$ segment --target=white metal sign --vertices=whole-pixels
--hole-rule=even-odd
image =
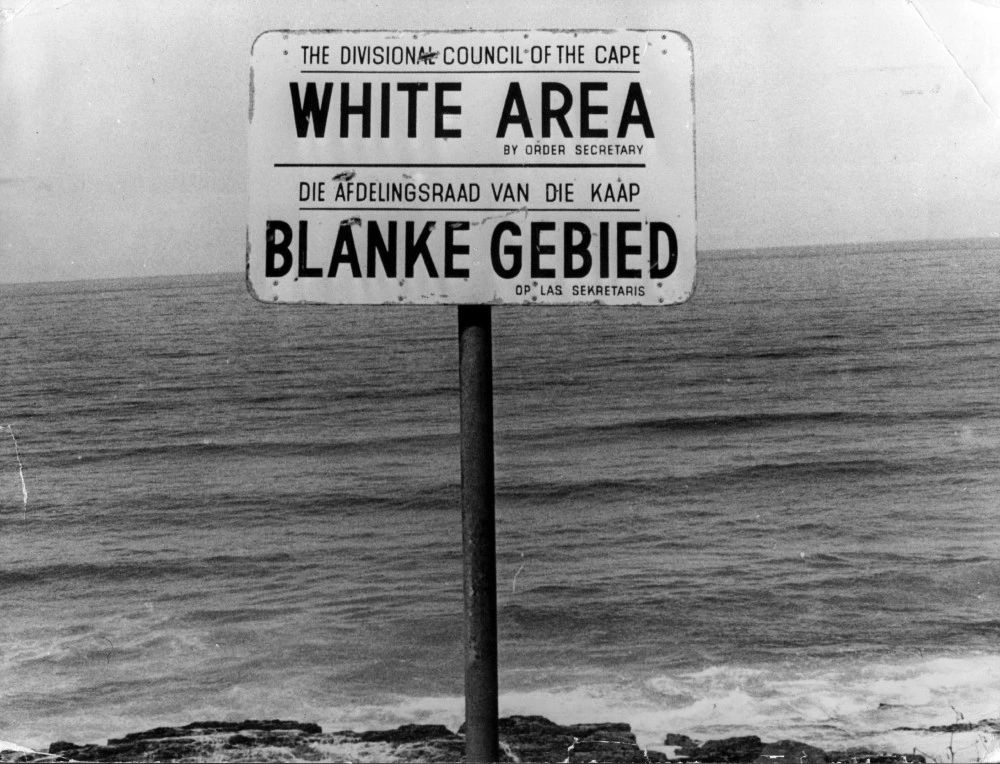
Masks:
[[[268,31],[257,38],[252,49],[249,150],[250,210],[247,239],[248,285],[257,298],[270,302],[470,304],[675,304],[691,296],[695,278],[695,190],[692,51],[688,39],[675,31],[360,32],[344,31]]]

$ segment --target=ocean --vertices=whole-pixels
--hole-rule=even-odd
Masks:
[[[900,730],[1000,717],[1000,394],[1000,247],[924,244],[699,253],[698,291],[687,305],[665,308],[493,308],[500,713],[544,715],[558,722],[625,721],[643,744],[657,748],[668,731],[704,739],[746,734],[802,740],[827,749],[862,744],[972,761],[984,751],[986,736]],[[59,740],[94,742],[147,728],[208,719],[283,718],[320,723],[325,730],[383,728],[411,721],[459,726],[463,717],[463,624],[456,310],[452,307],[265,306],[249,297],[241,273],[0,286],[3,353],[0,422],[0,738],[35,747]]]

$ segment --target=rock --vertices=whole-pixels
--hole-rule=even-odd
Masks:
[[[248,720],[241,722],[221,722],[215,721],[197,722],[180,727],[160,727],[108,740],[106,745],[79,745],[64,741],[49,745],[49,754],[56,754],[70,758],[75,761],[135,762],[158,761],[201,761],[211,757],[225,759],[227,749],[290,749],[299,746],[303,739],[318,736],[323,731],[317,724],[280,720]]]
[[[163,761],[195,761],[206,758],[217,748],[210,740],[198,740],[176,736],[166,738],[154,738],[111,744],[105,746],[97,745],[76,746],[72,749],[64,747],[59,751],[60,755],[69,757],[74,761],[132,762]]]
[[[506,744],[512,751],[516,751],[519,758],[526,762],[561,762],[567,758],[569,749],[573,744],[575,736],[569,729],[540,716],[511,716],[499,720],[499,734],[502,744]],[[459,732],[464,732],[464,728],[460,728]]]
[[[358,733],[361,740],[368,742],[384,742],[396,744],[403,744],[427,741],[437,739],[449,739],[462,740],[462,738],[441,725],[407,724],[394,729],[369,731]]]
[[[827,760],[833,764],[927,764],[924,756],[917,754],[904,754],[879,752],[864,748],[852,748],[845,751],[827,752]]]
[[[359,732],[347,731],[324,734],[317,725],[271,720],[241,722],[199,722],[181,727],[161,727],[109,740],[106,745],[83,745],[62,741],[51,744],[48,754],[28,754],[12,751],[2,761],[62,760],[118,762],[185,761],[306,761],[343,760],[376,762],[386,760],[434,762],[459,762],[464,756],[464,739],[441,725],[404,725],[395,729]],[[645,761],[628,726],[612,724],[559,726],[541,717],[513,717],[501,721],[503,745],[522,761],[563,761],[576,751],[573,761],[592,760],[622,762]],[[503,758],[509,761],[514,758],[505,754]]]
[[[227,748],[243,746],[251,746],[256,745],[257,741],[256,737],[240,734],[236,734],[229,738],[225,746]]]
[[[632,762],[641,763],[647,760],[644,751],[639,748],[628,724],[604,724],[602,725],[572,725],[566,728],[574,732],[574,742],[569,751],[568,762]]]
[[[70,760],[61,755],[37,751],[18,744],[0,740],[0,761],[4,764],[38,764],[42,762],[66,762]]]
[[[745,736],[714,740],[710,740],[699,746],[693,748],[683,747],[678,753],[700,762],[711,762],[715,764],[750,764],[756,761],[765,747],[758,736]]]
[[[109,740],[106,745],[83,745],[62,741],[50,744],[48,754],[13,750],[0,752],[0,761],[22,764],[59,761],[90,762],[229,762],[264,761],[299,762],[330,761],[379,762],[383,761],[449,763],[464,761],[465,738],[441,725],[409,724],[388,730],[323,732],[319,725],[274,719],[237,722],[197,722],[180,727],[161,727]],[[666,754],[640,749],[629,724],[615,723],[560,725],[542,716],[511,716],[498,720],[502,762],[567,762],[577,764],[594,761],[611,764],[642,764],[668,762]],[[686,735],[671,734],[663,741],[692,762],[723,764],[912,764],[925,761],[921,756],[875,752],[859,748],[830,754],[802,742],[787,740],[764,744],[756,735],[708,741],[700,745]]]
[[[500,719],[498,727],[501,746],[522,762],[608,762],[624,764],[667,761],[667,756],[657,751],[645,752],[638,746],[629,724],[609,723],[560,725],[542,716],[513,716]],[[464,724],[458,731],[464,732]]]
[[[664,741],[664,745],[677,747],[681,747],[695,749],[698,745],[693,739],[686,735],[672,733],[668,733],[665,737]]]
[[[945,725],[935,725],[927,728],[927,732],[942,733],[970,732],[976,729],[981,725],[976,723],[966,722],[958,722]]]
[[[356,736],[360,742],[371,745],[382,744],[402,761],[440,762],[457,762],[464,756],[465,744],[464,737],[452,732],[442,725],[406,724],[394,729],[365,731],[360,733],[343,733]]]
[[[16,750],[5,746],[0,746],[0,761],[4,764],[43,764],[41,763],[51,764],[57,762],[69,762],[70,760],[63,757],[41,752]]]
[[[189,736],[190,733],[187,728],[165,727],[158,727],[153,729],[141,732],[128,734],[122,738],[116,739],[108,739],[108,745],[110,746],[131,744],[143,740],[158,740],[176,737]],[[206,722],[205,725],[214,725],[214,722]]]
[[[65,753],[68,757],[72,757],[74,750],[81,747],[73,743],[61,741],[50,744],[48,751],[51,754],[61,754]]]
[[[221,722],[217,721],[197,722],[186,725],[180,729],[187,731],[200,730],[204,731],[237,732],[244,729],[252,729],[264,731],[296,731],[308,734],[317,735],[322,733],[321,727],[314,723],[272,719],[270,720],[248,720],[241,722]]]
[[[764,744],[763,749],[756,760],[756,764],[826,764],[827,760],[826,752],[821,749],[798,741],[788,740],[783,740],[777,742]]]

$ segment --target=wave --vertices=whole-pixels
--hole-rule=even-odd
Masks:
[[[775,429],[803,432],[819,427],[862,426],[897,427],[931,421],[975,421],[983,417],[992,416],[992,410],[983,407],[971,408],[967,405],[960,408],[929,409],[914,411],[857,409],[754,412],[737,412],[701,415],[659,416],[587,423],[578,420],[566,426],[546,420],[544,427],[519,429],[515,432],[500,434],[531,442],[544,442],[552,440],[581,440],[588,437],[612,436],[616,439],[625,439],[652,433],[689,435],[694,434],[712,435]]]
[[[276,563],[287,563],[296,559],[293,555],[282,553],[240,556],[224,555],[193,560],[151,553],[145,559],[111,560],[103,562],[59,562],[47,565],[26,565],[16,569],[0,569],[0,587],[6,590],[21,586],[37,589],[62,582],[87,582],[87,588],[109,583],[118,585],[127,582],[173,579],[197,581],[208,575],[238,578],[269,571]],[[80,596],[92,596],[89,590]]]
[[[874,458],[834,458],[819,456],[811,460],[767,461],[749,464],[709,465],[685,468],[685,472],[672,474],[667,467],[662,474],[620,478],[582,475],[579,479],[518,481],[515,475],[499,481],[497,496],[512,501],[564,505],[623,503],[633,501],[655,501],[667,498],[690,498],[700,505],[710,496],[734,487],[749,490],[768,484],[780,485],[784,490],[795,484],[811,484],[875,479],[886,484],[879,490],[892,491],[889,479],[907,475],[927,475],[938,471],[946,473],[953,468],[948,460],[894,460]]]
[[[960,760],[981,760],[983,736],[974,732],[954,735],[931,731],[931,727],[955,722],[957,716],[973,721],[996,717],[995,687],[1000,678],[1000,657],[977,654],[892,661],[711,665],[695,671],[649,676],[634,673],[609,675],[585,668],[545,670],[525,674],[500,671],[499,715],[542,715],[559,724],[621,722],[630,724],[641,748],[669,751],[663,742],[667,733],[685,734],[700,740],[756,734],[766,741],[796,739],[830,750],[860,746],[899,751],[917,750],[939,761],[950,760],[949,747]],[[460,693],[416,696],[393,694],[377,698],[340,692],[325,705],[301,692],[290,715],[319,723],[325,729],[385,729],[408,723],[440,723],[454,730],[463,722],[464,701]],[[249,701],[250,687],[229,695],[237,707]]]
[[[957,760],[980,761],[984,736],[975,732],[954,734],[930,730],[960,720],[973,721],[996,717],[995,687],[1000,680],[1000,658],[979,653],[851,662],[830,661],[769,664],[718,664],[653,676],[636,673],[606,674],[584,667],[522,672],[500,669],[499,715],[542,715],[560,724],[620,722],[630,723],[640,746],[661,751],[666,733],[685,734],[700,740],[755,734],[765,740],[796,739],[830,750],[861,746],[900,751],[917,750],[939,761]],[[198,719],[291,718],[319,723],[325,731],[386,729],[409,723],[442,724],[455,731],[464,720],[464,700],[460,692],[415,695],[367,688],[324,687],[320,672],[302,667],[297,671],[244,675],[243,681],[173,701],[146,679],[108,688],[100,698],[80,692],[72,698],[74,703],[56,719],[46,716],[43,705],[11,722],[4,736],[38,748],[54,741],[53,724],[58,724],[60,738],[91,743],[161,725],[182,725]],[[97,652],[94,659],[103,664],[107,657]]]
[[[148,442],[142,446],[129,443],[109,445],[98,442],[85,450],[75,449],[71,451],[74,463],[88,463],[112,461],[145,460],[160,461],[165,458],[199,459],[214,458],[227,459],[295,457],[356,457],[361,453],[377,451],[384,449],[422,451],[449,448],[457,439],[457,433],[427,433],[423,434],[401,434],[396,436],[308,442],[271,440],[263,436],[259,439],[231,441],[206,438],[176,442]],[[52,449],[49,453],[60,453],[59,449]]]

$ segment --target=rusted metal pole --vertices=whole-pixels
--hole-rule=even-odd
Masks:
[[[465,662],[466,758],[470,763],[495,762],[499,760],[495,529],[491,308],[483,305],[459,305],[459,337],[461,448],[461,504],[462,508],[465,616]]]

